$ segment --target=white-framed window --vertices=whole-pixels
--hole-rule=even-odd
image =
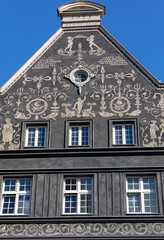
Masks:
[[[135,124],[113,124],[113,144],[116,145],[130,145],[135,144],[134,126],[134,125]]]
[[[3,184],[2,197],[2,201],[1,214],[12,215],[29,215],[30,211],[31,191],[31,179],[4,179]]]
[[[28,126],[26,127],[25,142],[25,147],[46,147],[47,145],[47,127],[45,126]]]
[[[144,176],[146,177],[128,177],[127,180],[126,184],[127,194],[127,213],[134,214],[153,214],[158,213],[158,206],[157,195],[156,178],[154,177],[148,177]]]
[[[90,144],[90,126],[88,125],[73,125],[71,124],[69,128],[69,146],[89,146]]]
[[[64,194],[63,213],[66,214],[92,214],[93,212],[93,179],[91,178],[65,178],[64,181]]]

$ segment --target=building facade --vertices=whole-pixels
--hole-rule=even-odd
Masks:
[[[1,120],[0,137],[0,192],[1,196],[0,207],[0,239],[86,239],[164,239],[164,91],[164,85],[158,81],[142,66],[101,26],[101,19],[105,13],[105,7],[98,3],[86,1],[79,1],[64,5],[58,9],[58,14],[62,21],[62,26],[24,66],[0,89],[0,116]]]

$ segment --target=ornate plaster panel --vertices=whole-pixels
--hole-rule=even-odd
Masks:
[[[3,237],[60,237],[74,237],[95,236],[97,237],[102,236],[106,237],[118,235],[119,236],[141,236],[139,237],[146,236],[163,236],[164,232],[164,223],[103,223],[105,224],[98,223],[92,224],[94,223],[78,223],[76,224],[4,224],[0,225],[0,236]]]

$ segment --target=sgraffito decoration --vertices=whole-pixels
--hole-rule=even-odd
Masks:
[[[65,49],[60,48],[58,51],[58,54],[64,56],[74,56],[72,55],[76,54],[78,55],[78,59],[80,62],[83,58],[83,54],[86,54],[100,56],[105,53],[105,50],[104,50],[98,46],[95,42],[95,38],[94,35],[91,35],[88,37],[84,35],[78,35],[74,37],[68,36],[67,39],[67,45]],[[89,49],[88,51],[87,49],[83,50],[82,42],[81,44],[80,39],[85,39]],[[77,46],[77,50],[74,46],[74,42],[76,38],[77,39],[79,40]]]
[[[139,116],[141,113],[140,107],[141,105],[141,95],[143,95],[146,89],[142,88],[141,88],[140,84],[136,84],[132,85],[131,84],[127,84],[123,86],[123,81],[127,78],[131,78],[133,82],[135,79],[134,75],[135,73],[133,69],[130,73],[126,73],[120,72],[122,73],[108,74],[106,76],[104,67],[102,65],[100,77],[102,85],[101,83],[99,86],[99,90],[94,91],[91,97],[93,99],[100,102],[99,110],[99,115],[103,117],[112,117],[116,116],[120,117],[127,116]],[[116,80],[116,84],[112,84],[108,85],[107,86],[108,78],[114,79]],[[132,107],[131,100],[135,99],[135,103]],[[106,84],[103,83],[106,81]]]
[[[51,67],[55,67],[57,63],[58,63],[62,62],[60,61],[61,60],[57,61],[52,58],[47,58],[40,60],[31,68],[34,69],[47,69]]]
[[[48,115],[47,115],[44,113],[41,117],[44,119],[51,119],[56,120],[56,118],[58,115],[60,107],[58,105],[57,100],[65,101],[66,100],[68,96],[64,93],[59,92],[57,88],[54,88],[52,93],[48,93],[50,94],[46,95],[46,99],[50,101],[50,100],[54,99],[53,102],[53,107],[51,107],[51,113]]]
[[[127,71],[114,72],[112,66],[122,65],[123,66],[128,64],[124,59],[119,56],[115,56],[102,57],[105,52],[99,45],[93,35],[87,36],[79,34],[73,37],[69,36],[67,39],[67,46],[63,49],[58,49],[58,54],[62,56],[74,56],[78,58],[69,65],[61,65],[61,61],[56,61],[53,57],[40,59],[33,67],[35,74],[24,74],[22,78],[22,86],[17,88],[12,92],[6,94],[0,105],[0,112],[4,117],[6,122],[1,124],[1,131],[2,141],[0,147],[2,149],[17,149],[20,144],[20,135],[19,131],[22,120],[57,120],[60,116],[62,119],[69,118],[94,118],[98,116],[105,118],[142,117],[142,113],[148,115],[150,120],[143,119],[141,123],[143,128],[140,128],[142,145],[147,147],[156,146],[164,146],[164,94],[160,89],[155,93],[140,83],[136,81],[137,77],[133,68]],[[88,64],[82,59],[88,55],[100,57],[96,64]],[[75,77],[77,73],[86,73],[86,79],[82,82],[75,81]],[[10,131],[8,139],[4,134],[7,124]],[[38,69],[45,69],[45,75],[40,74],[42,71],[37,72]],[[78,93],[76,94],[76,88]]]
[[[164,223],[86,223],[64,224],[56,224],[50,223],[52,224],[0,224],[0,233],[1,237],[5,238],[14,237],[30,237],[38,239],[38,237],[83,237],[90,236],[95,237],[100,236],[104,237],[125,236],[123,237],[136,236],[140,237],[145,236],[145,237],[160,236],[164,236]]]
[[[141,130],[142,134],[143,142],[142,141],[143,146],[148,147],[164,147],[164,119],[160,119],[160,120],[159,124],[157,120],[149,120],[145,118],[143,118],[141,124],[142,122],[142,126]]]
[[[26,103],[30,100],[30,96],[29,93],[25,92],[24,92],[23,88],[18,88],[16,92],[14,93],[10,93],[5,97],[4,101],[8,107],[12,108],[13,112],[15,113],[14,116],[15,119],[30,119],[31,115],[27,113],[28,114],[23,113],[25,112],[24,105],[24,103]]]
[[[86,109],[83,109],[84,103],[86,100],[87,92],[86,92],[83,97],[78,97],[77,101],[74,104],[72,108],[72,104],[67,103],[63,103],[62,106],[63,107],[65,108],[65,112],[62,112],[61,115],[62,118],[71,117],[78,117],[76,118],[83,117],[94,117],[96,116],[95,113],[92,108],[97,104],[95,103],[89,103],[88,101],[87,106],[90,106]]]
[[[97,62],[100,63],[102,65],[107,64],[111,66],[123,66],[128,65],[128,62],[120,56],[107,56],[109,57],[104,57]]]
[[[146,98],[144,99],[147,104],[147,105],[144,109],[154,117],[156,117],[156,118],[160,116],[164,117],[164,93],[162,93],[158,92],[153,95],[152,100],[151,99],[151,93],[150,90],[148,96],[144,97]],[[159,100],[157,102],[157,104],[155,100]]]
[[[12,123],[10,118],[6,117],[8,118],[5,118],[5,123],[0,125],[0,130],[2,139],[2,143],[0,145],[0,150],[2,150],[6,148],[15,150],[19,148],[20,146],[20,124],[17,122]]]

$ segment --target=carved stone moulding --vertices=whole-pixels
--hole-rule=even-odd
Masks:
[[[79,2],[74,2],[66,4],[58,8],[58,15],[63,21],[62,20],[62,25],[63,27],[67,27],[71,25],[68,24],[83,24],[83,26],[87,26],[88,23],[92,23],[92,25],[100,25],[101,23],[101,17],[103,17],[105,13],[105,6],[101,5],[101,4],[89,1],[77,1]]]
[[[159,236],[164,236],[164,223],[85,223],[63,224],[54,224],[48,223],[50,224],[0,224],[0,238],[15,237],[31,237],[35,238],[42,237],[107,237],[109,238],[113,236],[132,237],[136,237]]]

